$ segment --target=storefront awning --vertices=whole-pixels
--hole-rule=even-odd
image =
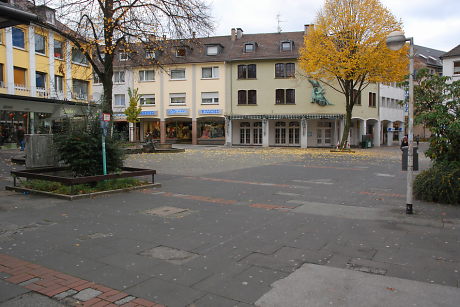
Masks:
[[[252,119],[261,120],[265,119],[272,120],[295,119],[343,119],[346,114],[284,114],[286,115],[280,114],[270,114],[268,115],[227,115],[226,118],[230,120],[240,120],[244,119],[245,120]]]

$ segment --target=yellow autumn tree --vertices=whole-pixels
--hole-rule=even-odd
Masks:
[[[310,26],[304,38],[305,45],[300,52],[300,66],[308,78],[322,82],[345,96],[346,122],[339,148],[345,147],[351,125],[351,120],[353,108],[361,93],[370,83],[381,82],[397,82],[403,80],[408,70],[407,46],[396,52],[387,49],[385,41],[388,34],[397,30],[401,31],[402,23],[395,18],[390,11],[377,0],[326,0],[324,6],[317,16],[314,26]]]

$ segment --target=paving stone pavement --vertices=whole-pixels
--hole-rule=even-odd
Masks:
[[[39,196],[0,192],[0,271],[7,272],[1,259],[12,259],[90,283],[81,288],[50,289],[49,296],[62,301],[88,294],[86,304],[103,304],[101,295],[114,290],[133,300],[118,304],[148,303],[169,306],[250,306],[271,290],[274,282],[287,278],[307,264],[377,277],[396,278],[458,289],[460,277],[460,208],[414,201],[415,216],[404,215],[405,173],[400,171],[399,148],[359,150],[353,155],[334,154],[321,149],[239,148],[185,146],[186,153],[132,155],[126,164],[157,169],[157,181],[163,184],[162,188],[99,197],[71,202]],[[25,295],[40,281],[33,281],[23,287],[15,285],[11,296],[0,296],[0,304]],[[11,167],[6,161],[11,152],[0,152],[0,185],[9,184],[8,172]],[[0,275],[0,290],[14,286],[7,281],[12,275]],[[25,271],[26,276],[12,281],[18,284],[38,277]],[[426,168],[430,162],[421,160],[421,167]]]

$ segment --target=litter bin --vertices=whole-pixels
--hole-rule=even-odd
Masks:
[[[404,146],[403,148],[402,146],[402,169],[403,171],[407,171],[408,167],[408,146]],[[418,171],[419,167],[418,152],[418,147],[414,146],[413,149],[413,169],[414,171]]]

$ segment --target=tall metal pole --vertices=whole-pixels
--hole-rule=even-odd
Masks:
[[[410,61],[409,71],[410,69],[409,80],[409,95],[408,118],[408,158],[407,181],[406,207],[406,214],[413,214],[412,198],[413,194],[413,131],[414,109],[414,45],[413,38],[406,38],[410,43],[410,51],[409,55]]]

